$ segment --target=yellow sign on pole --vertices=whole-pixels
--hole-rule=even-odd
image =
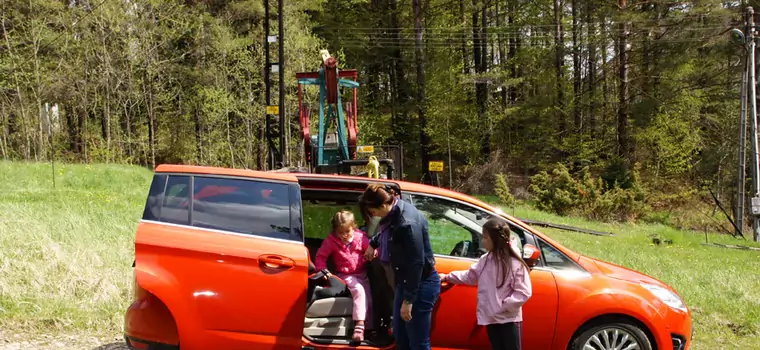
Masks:
[[[374,151],[374,146],[358,146],[357,148],[357,152],[360,153],[373,153]]]
[[[279,106],[277,105],[273,105],[271,106],[267,106],[267,108],[266,110],[268,115],[278,115],[279,113]]]
[[[429,171],[434,172],[442,172],[444,169],[444,162],[442,161],[430,161],[429,164]]]

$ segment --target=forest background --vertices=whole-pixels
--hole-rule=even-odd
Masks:
[[[327,49],[338,59],[340,67],[359,71],[359,145],[403,144],[405,177],[415,181],[439,181],[441,185],[474,194],[501,193],[502,202],[527,201],[542,210],[603,220],[656,222],[683,228],[734,232],[709,193],[714,192],[729,216],[735,203],[739,123],[739,91],[744,50],[729,40],[727,30],[743,26],[744,5],[739,1],[461,0],[312,0],[284,2],[285,90],[289,164],[296,165],[304,159],[297,115],[296,73],[320,68],[319,49]],[[182,163],[266,170],[264,71],[264,10],[263,1],[175,0],[4,0],[1,8],[0,88],[0,158],[11,160],[71,162],[140,164],[151,168],[161,163]],[[429,160],[445,160],[444,173],[426,172]],[[306,92],[309,104],[316,106],[316,89]],[[273,74],[273,101],[277,101],[277,74]],[[277,34],[276,16],[271,18],[271,34]],[[270,49],[276,62],[277,43]]]

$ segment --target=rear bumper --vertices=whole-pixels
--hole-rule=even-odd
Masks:
[[[179,339],[177,327],[170,310],[166,306],[161,300],[138,286],[136,289],[136,297],[125,313],[124,324],[124,335],[129,346],[131,339],[135,344],[129,349],[178,349]],[[148,347],[142,344],[146,344],[159,347]]]
[[[145,340],[125,335],[125,339],[128,349],[133,350],[179,350],[179,345],[166,344],[155,342]]]

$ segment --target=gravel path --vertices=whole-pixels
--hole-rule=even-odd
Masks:
[[[0,330],[0,350],[29,350],[38,349],[42,350],[59,349],[98,350],[127,350],[122,337],[117,336],[100,338],[84,334],[56,334],[52,335],[44,334],[8,334]]]

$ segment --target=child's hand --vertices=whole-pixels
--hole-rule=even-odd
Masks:
[[[371,246],[366,249],[364,256],[365,260],[370,261],[374,259],[375,256],[376,258],[376,250],[372,247]]]
[[[445,281],[447,274],[439,273],[439,277],[441,281],[441,282],[445,282]]]

